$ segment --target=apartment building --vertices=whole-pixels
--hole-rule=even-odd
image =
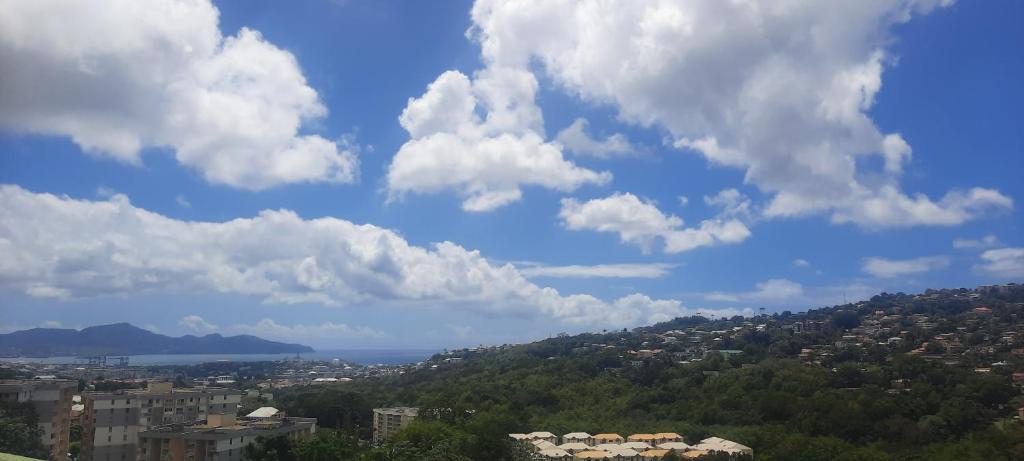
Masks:
[[[128,461],[136,459],[138,434],[151,427],[170,424],[192,424],[198,421],[205,421],[210,414],[236,413],[243,392],[237,390],[220,388],[173,388],[171,384],[154,382],[145,389],[129,389],[110,392],[89,392],[83,394],[83,438],[80,460],[85,461]]]
[[[402,429],[410,424],[417,417],[419,409],[410,407],[394,407],[392,408],[381,408],[373,409],[373,442],[376,446],[380,444]]]
[[[205,422],[198,424],[173,424],[153,427],[138,434],[138,461],[242,461],[244,447],[252,443],[260,436],[270,437],[282,435],[296,439],[307,439],[312,437],[316,430],[316,419],[284,417],[280,412],[270,417],[250,418],[236,418],[234,413],[207,415]]]
[[[66,380],[0,380],[0,400],[15,402],[27,402],[32,404],[38,417],[38,424],[41,430],[42,445],[48,450],[50,460],[64,461],[68,460],[68,456],[70,437],[70,424],[72,397],[78,390],[76,381]]]

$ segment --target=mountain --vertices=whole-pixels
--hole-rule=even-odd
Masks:
[[[219,334],[211,334],[199,337],[191,335],[172,337],[155,333],[126,323],[88,327],[81,330],[45,328],[37,328],[0,335],[0,355],[13,356],[108,355],[175,354],[250,354],[314,352],[309,346],[271,341],[248,335],[242,335],[225,337]]]

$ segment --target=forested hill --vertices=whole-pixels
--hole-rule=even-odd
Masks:
[[[545,431],[561,434],[574,431],[634,433],[679,432],[691,443],[712,434],[753,447],[758,460],[1024,460],[1024,428],[1015,417],[1024,400],[1019,387],[1024,378],[1024,288],[1014,285],[963,290],[938,290],[917,295],[883,294],[864,302],[803,313],[727,319],[686,318],[636,330],[558,337],[524,345],[461,350],[441,354],[400,376],[352,382],[325,388],[282,393],[277,401],[291,412],[321,418],[321,425],[357,432],[370,425],[369,407],[407,405],[423,407],[421,414],[440,414],[440,419],[427,418],[396,441],[429,452],[437,443],[470,459],[514,459],[513,448],[502,434]]]
[[[0,335],[0,354],[7,356],[113,355],[168,354],[242,354],[312,352],[312,348],[303,345],[275,342],[248,335],[231,336],[227,337],[217,334],[201,336],[186,335],[181,337],[172,337],[151,332],[126,323],[90,327],[79,330],[69,329],[37,328]]]

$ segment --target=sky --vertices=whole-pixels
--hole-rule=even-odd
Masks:
[[[891,292],[1024,281],[1023,184],[1024,4],[1015,1],[877,0],[858,2],[586,1],[304,1],[112,0],[99,7],[69,0],[35,2],[0,0],[0,331],[127,322],[164,334],[249,334],[321,348],[443,348],[525,342],[557,334],[637,327],[683,315],[728,316],[822,307]]]

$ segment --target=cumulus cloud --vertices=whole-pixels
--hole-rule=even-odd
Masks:
[[[637,294],[608,302],[587,294],[562,295],[555,289],[533,284],[511,264],[492,265],[477,251],[468,250],[448,241],[427,248],[411,245],[393,230],[332,218],[304,219],[289,210],[266,210],[253,217],[220,222],[204,222],[173,219],[133,206],[125,195],[116,195],[107,201],[90,201],[39,193],[8,185],[0,187],[0,274],[0,288],[42,297],[58,292],[65,298],[135,294],[154,291],[177,293],[212,292],[245,295],[276,304],[313,303],[328,305],[441,305],[478,313],[545,316],[567,323],[631,326],[685,310],[678,300],[656,300]]]
[[[891,28],[951,3],[947,0],[896,0],[848,3],[745,1],[638,2],[478,0],[473,7],[471,36],[479,42],[488,72],[543,72],[562,89],[586,102],[609,105],[618,110],[620,120],[642,126],[657,126],[668,130],[673,146],[700,154],[712,164],[744,170],[746,181],[771,198],[761,213],[769,217],[799,216],[815,213],[829,214],[833,221],[873,229],[921,225],[954,225],[1014,206],[1011,199],[995,190],[980,188],[950,192],[938,201],[922,194],[908,194],[900,188],[900,175],[912,156],[912,146],[899,134],[880,131],[868,114],[882,85],[883,70],[896,60],[888,52]],[[880,158],[884,167],[875,169],[861,159]],[[519,103],[535,110],[531,93]]]
[[[668,276],[677,265],[664,263],[649,263],[645,264],[610,264],[588,265],[546,266],[540,265],[528,267],[520,267],[518,271],[527,277],[574,278],[660,278]]]
[[[67,0],[39,2],[4,1],[0,3],[0,51],[5,76],[0,81],[0,127],[15,131],[67,136],[88,152],[133,164],[141,164],[140,150],[151,147],[170,147],[179,163],[195,170],[210,182],[254,190],[295,182],[352,182],[357,179],[358,163],[354,150],[321,136],[302,132],[309,122],[327,115],[316,91],[309,86],[294,56],[264,39],[258,31],[245,28],[230,36],[221,35],[218,10],[207,0],[119,0],[99,6]]]
[[[967,249],[988,248],[1001,245],[999,239],[994,235],[989,234],[979,239],[974,239],[958,238],[953,240],[952,245],[954,249]]]
[[[564,147],[574,154],[602,158],[635,155],[638,151],[623,134],[619,133],[612,134],[601,140],[594,139],[588,132],[588,120],[579,117],[568,127],[559,132],[556,138]]]
[[[889,278],[919,274],[947,268],[950,264],[950,258],[946,256],[927,256],[918,258],[899,260],[890,259],[879,257],[874,257],[866,258],[863,263],[862,270],[867,273],[874,276],[884,278]]]
[[[179,320],[178,325],[180,326],[190,333],[203,334],[207,334],[217,330],[217,325],[208,322],[199,315],[192,314],[184,317]]]
[[[610,181],[612,174],[579,167],[564,158],[561,144],[544,141],[540,110],[532,103],[538,84],[532,73],[508,69],[490,69],[477,73],[473,81],[459,71],[449,71],[440,75],[420,98],[411,98],[398,120],[412,138],[401,146],[387,170],[387,186],[392,200],[408,192],[427,193],[454,190],[463,198],[463,210],[477,212],[489,211],[520,200],[523,186],[536,186],[562,191],[572,191],[585,184],[604,184]]]
[[[41,323],[41,327],[46,328],[61,328],[63,324],[59,321],[55,320],[47,320]]]
[[[987,250],[981,254],[981,258],[983,262],[974,268],[986,274],[1006,279],[1014,278],[1018,279],[1024,277],[1024,248],[1014,247]]]
[[[812,267],[811,263],[810,262],[806,260],[801,258],[798,258],[793,261],[793,265],[797,267],[804,268],[808,268]]]
[[[743,242],[750,234],[749,229],[739,220],[728,216],[718,217],[702,221],[697,227],[687,228],[679,217],[662,213],[654,204],[642,200],[630,193],[616,193],[603,199],[594,199],[583,203],[571,198],[563,199],[559,215],[567,229],[617,233],[622,242],[638,246],[645,252],[649,252],[656,243],[660,242],[665,253],[678,253],[704,246]]]
[[[368,327],[355,327],[342,323],[327,322],[313,325],[299,324],[285,325],[268,318],[264,318],[253,324],[237,324],[226,327],[225,331],[230,334],[245,334],[257,336],[266,339],[289,341],[308,340],[334,340],[352,338],[374,339],[388,337],[384,333]]]

